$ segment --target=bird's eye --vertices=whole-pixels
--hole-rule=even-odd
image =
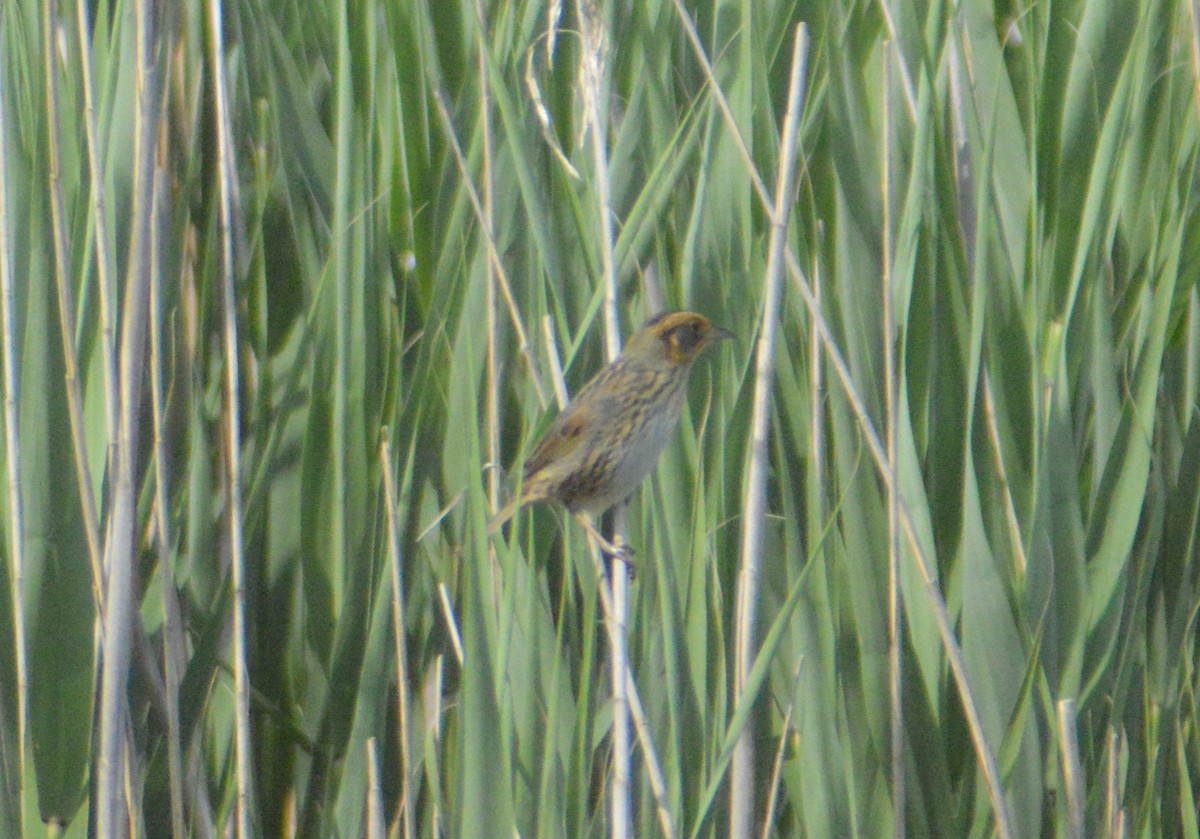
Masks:
[[[700,341],[699,328],[697,324],[693,322],[689,322],[678,326],[671,330],[669,334],[670,343],[676,348],[682,351],[688,351]]]

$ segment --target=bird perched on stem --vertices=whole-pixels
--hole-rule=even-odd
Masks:
[[[524,505],[541,502],[562,503],[607,553],[627,559],[627,550],[604,539],[592,524],[592,519],[628,497],[647,477],[678,424],[692,365],[703,351],[716,342],[734,337],[730,331],[713,325],[706,317],[692,312],[669,312],[652,317],[628,342],[621,355],[589,382],[551,424],[524,465],[521,489],[488,524],[488,533],[494,533]]]

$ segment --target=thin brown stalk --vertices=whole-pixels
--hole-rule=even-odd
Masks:
[[[486,413],[487,459],[490,464],[498,464],[500,457],[499,382],[497,344],[496,293],[496,261],[489,258],[485,261],[485,298],[486,360],[487,368],[485,406]],[[486,37],[487,19],[482,0],[475,0],[480,98],[479,109],[482,138],[482,204],[484,227],[489,232],[495,229],[492,164],[492,141],[490,115],[490,75],[488,69]],[[495,468],[488,470],[488,489],[491,508],[498,509],[500,501],[500,471]]]
[[[958,199],[959,227],[968,265],[973,271],[976,261],[976,243],[978,239],[978,228],[971,145],[968,141],[966,123],[968,78],[965,84],[958,50],[952,49],[950,53],[950,125],[954,133],[954,178]],[[1016,563],[1016,574],[1024,581],[1027,561],[1020,523],[1016,517],[1016,511],[1000,446],[1000,431],[996,424],[996,411],[988,371],[983,370],[983,402],[984,418],[992,451],[996,460],[996,476],[1004,501],[1004,519],[1008,524],[1008,535]]]
[[[379,769],[379,760],[377,742],[376,737],[369,737],[366,742],[367,777],[366,806],[366,839],[387,839],[387,832],[384,814],[384,798]]]
[[[415,799],[412,788],[414,773],[409,739],[410,701],[409,694],[407,653],[405,639],[405,616],[402,556],[399,536],[398,501],[392,472],[390,447],[387,429],[381,429],[379,460],[383,478],[388,557],[391,584],[393,641],[396,651],[397,705],[397,718],[401,765],[400,807],[404,839],[412,839],[416,836],[413,810]]]
[[[620,325],[617,304],[617,278],[613,251],[614,234],[608,161],[608,64],[607,35],[601,13],[591,0],[578,0],[577,12],[582,32],[579,72],[585,124],[589,133],[593,172],[592,185],[595,192],[602,277],[606,356],[611,363],[621,351]],[[631,756],[629,708],[627,685],[630,679],[627,649],[627,629],[629,570],[624,561],[614,558],[611,569],[612,589],[612,608],[609,618],[610,660],[612,695],[612,781],[610,785],[610,835],[615,839],[624,839],[632,834],[631,817]],[[626,505],[620,504],[613,512],[614,541],[623,542],[627,537]]]
[[[153,192],[158,123],[157,112],[160,101],[155,9],[148,0],[141,0],[135,6],[137,95],[135,110],[135,178],[131,251],[122,317],[119,365],[120,408],[115,451],[113,493],[105,555],[107,574],[104,607],[101,680],[98,723],[100,744],[95,757],[96,789],[96,836],[122,836],[127,832],[125,814],[129,800],[124,791],[127,721],[127,688],[133,644],[134,601],[133,596],[134,566],[137,541],[137,500],[139,484],[135,471],[140,435],[141,404],[152,267]]]
[[[153,236],[152,259],[155,265],[150,292],[150,364],[154,458],[155,528],[157,535],[159,576],[164,615],[163,648],[164,709],[167,725],[167,765],[173,837],[187,836],[184,824],[182,752],[183,748],[180,722],[179,689],[186,661],[180,605],[177,599],[173,574],[172,553],[174,542],[171,526],[169,493],[170,477],[167,470],[170,462],[165,440],[166,409],[163,338],[166,332],[162,309],[162,274],[158,259],[163,247],[157,240],[160,229],[158,221],[167,188],[166,171],[159,156],[155,179]],[[160,119],[159,142],[166,144],[166,122]]]
[[[627,673],[626,694],[631,715],[641,748],[656,807],[656,814],[665,837],[672,837],[676,835],[673,818],[670,811],[665,778],[637,687],[631,673]],[[611,645],[617,642],[618,634],[623,641],[624,626],[618,623],[612,588],[613,582],[609,575],[601,548],[596,539],[589,539],[589,552],[596,570],[601,607],[605,617],[605,627]]]
[[[443,130],[454,154],[460,172],[461,182],[471,202],[477,219],[482,227],[489,260],[499,282],[499,288],[506,302],[517,339],[519,353],[526,362],[528,374],[543,407],[547,404],[545,395],[529,345],[528,336],[511,290],[511,285],[497,249],[487,213],[471,179],[468,164],[457,137],[446,105],[440,91],[436,91],[434,99]]]
[[[446,583],[438,583],[438,589],[439,601],[441,605],[447,629],[450,635],[452,646],[454,650],[457,664],[461,669],[465,658],[461,635],[453,609],[452,601]]]
[[[591,0],[580,0],[577,4],[582,31],[579,72],[585,124],[589,133],[599,228],[601,268],[606,352],[610,363],[621,353],[620,321],[617,306],[617,282],[613,246],[615,239],[608,160],[608,113],[607,102],[608,90],[607,71],[608,49],[607,34],[600,11]]]
[[[1075,701],[1071,699],[1063,699],[1056,702],[1056,717],[1059,748],[1067,814],[1067,827],[1069,839],[1081,839],[1085,836],[1084,821],[1085,784],[1078,750]]]
[[[825,462],[826,458],[824,429],[825,417],[825,383],[823,373],[822,344],[816,329],[809,332],[809,353],[810,363],[809,378],[811,413],[809,421],[810,435],[810,459],[812,474],[811,485],[816,491],[812,493],[809,514],[809,522],[823,522],[825,518]],[[820,265],[815,259],[811,274],[813,291],[819,306],[821,291]]]
[[[500,379],[496,308],[496,267],[500,261],[489,257],[485,261],[485,310],[486,356],[485,401],[487,462],[494,467],[487,470],[489,509],[498,509],[501,502],[501,471],[498,467],[500,460],[500,434],[499,397]],[[486,49],[487,20],[482,0],[475,0],[477,32],[477,56],[479,79],[479,112],[482,148],[481,167],[483,228],[489,238],[495,228],[493,171],[492,166],[492,138],[490,114],[490,79]],[[499,614],[501,599],[501,581],[497,566],[494,546],[489,546],[488,557],[491,576],[492,600]]]
[[[615,839],[622,839],[633,834],[630,822],[631,768],[631,752],[629,706],[627,686],[632,679],[629,669],[627,650],[628,570],[619,559],[613,559],[612,602],[606,623],[611,627],[609,638],[612,697],[612,781],[610,791],[610,835]],[[625,508],[622,504],[613,514],[614,537],[620,539],[627,530]]]
[[[576,181],[580,179],[579,173],[564,152],[555,134],[549,111],[545,104],[534,70],[534,65],[538,44],[534,43],[527,51],[524,78],[527,91],[545,143],[569,177]],[[556,30],[553,23],[543,37],[548,43],[552,42]],[[547,48],[547,55],[551,55],[551,48]]]
[[[215,96],[218,174],[220,201],[222,327],[224,350],[224,459],[227,487],[227,518],[233,590],[232,612],[233,622],[232,644],[235,691],[235,729],[237,805],[236,822],[238,839],[251,839],[253,811],[251,773],[253,759],[249,713],[249,685],[246,614],[246,573],[242,531],[243,511],[241,465],[239,340],[236,309],[233,213],[233,192],[236,173],[228,97],[224,70],[223,9],[221,0],[208,0],[208,15],[211,71]]]
[[[1004,464],[990,376],[985,369],[983,382],[984,412],[989,441],[995,464],[996,476],[1004,503],[1004,513],[1009,535],[1009,540],[1016,565],[1015,571],[1019,580],[1024,580],[1027,568],[1027,555],[1011,489]]]
[[[672,839],[677,835],[669,806],[667,786],[664,773],[655,748],[649,726],[636,684],[631,674],[627,674],[627,695],[635,730],[637,734],[656,807],[655,811],[665,839]]]
[[[557,349],[557,344],[554,338],[551,317],[547,314],[542,321],[544,341],[550,361],[551,382],[553,386],[558,409],[563,410],[567,406],[569,399],[560,359]]]
[[[901,55],[897,54],[897,60],[905,103],[910,120],[915,122],[917,110],[915,89],[908,68]],[[893,46],[899,43],[897,26],[889,4],[889,0],[879,0],[878,4],[888,33],[887,40]]]
[[[745,167],[746,173],[765,211],[770,212],[772,200],[765,182],[754,164],[753,159],[737,125],[737,120],[728,101],[716,80],[715,73],[690,15],[681,0],[672,0],[677,14],[702,69],[707,82],[728,129]]]
[[[115,450],[116,431],[119,420],[119,403],[118,374],[114,343],[116,290],[114,279],[115,270],[110,248],[107,219],[109,215],[102,164],[106,152],[101,146],[97,125],[90,36],[93,29],[88,17],[88,3],[84,0],[76,0],[77,24],[80,46],[80,74],[84,103],[84,122],[93,217],[99,296],[100,345],[104,380],[104,394],[109,444],[106,462],[111,472]]]
[[[766,513],[766,489],[770,419],[773,392],[774,354],[782,296],[784,256],[793,200],[800,119],[803,109],[808,40],[806,27],[802,23],[796,27],[792,53],[787,110],[785,114],[771,220],[759,340],[756,353],[753,405],[742,518],[743,523],[734,626],[734,704],[741,702],[755,657],[756,638],[755,627]],[[748,723],[739,737],[732,762],[729,835],[735,839],[748,839],[753,835],[755,787],[753,724]]]
[[[886,489],[888,530],[888,667],[889,677],[890,757],[893,809],[893,835],[898,839],[905,835],[905,799],[902,659],[903,603],[900,585],[901,557],[898,492],[895,482],[889,482]],[[897,368],[895,355],[897,332],[894,320],[892,262],[890,137],[891,133],[891,89],[888,57],[897,54],[891,41],[884,45],[885,58],[882,64],[882,162],[881,175],[882,221],[882,297],[883,345],[885,376],[885,427],[888,467],[892,475],[897,474]]]
[[[1110,726],[1105,739],[1105,753],[1104,758],[1105,774],[1104,807],[1102,823],[1104,827],[1102,835],[1116,839],[1120,839],[1124,836],[1122,819],[1123,815],[1121,803],[1120,776],[1122,737],[1115,727]]]
[[[426,678],[423,691],[423,718],[425,722],[426,739],[432,743],[435,755],[442,746],[443,695],[444,673],[444,656],[438,655],[431,666],[432,674]],[[437,796],[432,796],[430,807],[430,822],[432,826],[432,835],[438,837],[446,835],[446,828],[443,822],[441,803]],[[427,767],[427,772],[436,771],[436,766]],[[460,657],[459,664],[460,669],[462,665]]]
[[[56,0],[44,0],[43,48],[46,92],[51,214],[51,225],[55,256],[55,271],[69,423],[73,447],[73,457],[92,574],[93,597],[98,615],[103,614],[101,609],[104,580],[101,539],[88,456],[83,406],[75,347],[74,295],[68,274],[71,258],[61,180],[61,137],[59,119],[60,108],[57,63],[58,52],[54,47],[54,36],[58,15]]]
[[[779,743],[776,751],[767,799],[767,809],[763,819],[761,839],[769,839],[774,821],[779,789],[782,781],[783,766],[788,743],[795,703],[795,694],[798,687],[804,660],[802,656],[797,662],[792,679],[792,688],[780,731]]]

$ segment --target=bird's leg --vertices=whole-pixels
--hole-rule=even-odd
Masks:
[[[632,570],[636,570],[633,561],[634,550],[618,535],[614,541],[607,540],[594,525],[589,516],[581,512],[573,514],[587,534],[593,538],[603,553],[626,564]]]

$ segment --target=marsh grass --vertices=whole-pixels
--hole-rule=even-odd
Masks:
[[[1200,478],[1197,178],[1200,38],[1194,5],[1172,0],[1075,0],[1056,4],[670,3],[596,5],[605,36],[608,182],[600,184],[581,94],[582,25],[575,4],[179,2],[65,5],[9,1],[0,5],[0,246],[5,400],[4,569],[0,607],[0,836],[83,835],[93,828],[146,835],[461,836],[864,836],[1200,835],[1196,687]],[[696,368],[681,431],[627,511],[629,538],[639,555],[624,622],[633,715],[628,825],[614,808],[613,678],[601,580],[580,529],[550,508],[522,512],[502,539],[487,538],[485,521],[553,411],[557,383],[574,393],[604,361],[611,317],[625,336],[655,310],[687,307],[740,336]],[[807,24],[804,99],[778,309],[765,312],[771,226],[797,24]],[[759,342],[776,316],[759,535],[743,540]],[[738,692],[736,597],[745,541],[761,563],[751,659]],[[730,819],[733,772],[751,772],[749,817]],[[612,257],[601,242],[604,195],[611,208]],[[745,770],[732,757],[741,734],[753,747]]]

